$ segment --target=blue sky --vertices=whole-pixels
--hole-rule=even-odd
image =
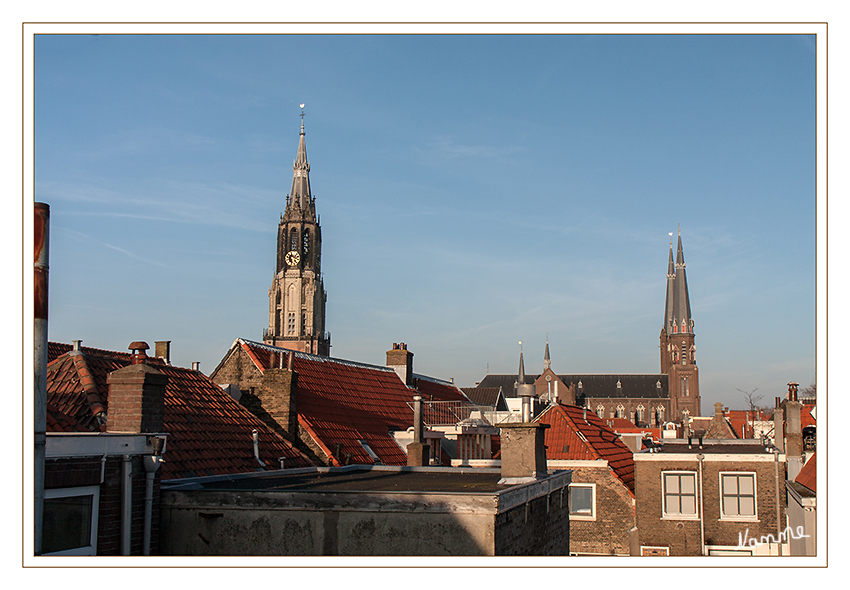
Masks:
[[[681,226],[696,338],[704,414],[714,401],[743,408],[741,389],[764,395],[765,404],[785,393],[787,381],[810,384],[815,378],[815,38],[775,35],[464,35],[164,36],[38,36],[35,45],[35,198],[51,205],[49,339],[123,351],[133,340],[171,340],[173,363],[212,371],[236,337],[260,340],[268,318],[268,289],[274,272],[276,228],[290,184],[303,103],[313,193],[321,220],[328,324],[335,357],[382,365],[393,342],[405,341],[415,355],[415,371],[471,386],[488,373],[514,373],[522,340],[527,372],[540,372],[547,335],[556,373],[651,373],[659,371],[658,341],[664,306],[669,233]]]

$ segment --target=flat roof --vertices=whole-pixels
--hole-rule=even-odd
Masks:
[[[498,483],[501,478],[500,469],[478,468],[448,468],[434,467],[412,468],[356,465],[339,468],[309,468],[257,473],[163,481],[162,489],[174,489],[222,491],[256,491],[321,492],[326,491],[341,492],[402,492],[495,493],[515,486]]]

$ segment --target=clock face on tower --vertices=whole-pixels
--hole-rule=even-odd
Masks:
[[[287,253],[285,257],[285,262],[290,266],[295,266],[299,263],[300,259],[300,254],[296,251],[292,250]]]

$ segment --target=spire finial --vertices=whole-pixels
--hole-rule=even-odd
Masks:
[[[301,119],[301,133],[303,136],[304,132],[304,118],[305,114],[304,111],[305,103],[300,103],[300,107],[302,111],[300,115]]]

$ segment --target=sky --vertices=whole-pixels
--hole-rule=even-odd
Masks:
[[[816,159],[815,37],[796,35],[153,35],[37,35],[34,50],[35,199],[51,205],[49,340],[122,351],[133,341],[171,340],[173,363],[211,373],[236,338],[260,340],[268,322],[268,291],[275,268],[277,225],[291,181],[303,104],[311,184],[322,226],[322,264],[333,357],[380,365],[394,342],[405,342],[414,353],[414,371],[471,387],[489,373],[516,373],[521,345],[527,373],[540,373],[547,339],[556,373],[658,373],[670,235],[681,229],[696,339],[703,415],[717,402],[743,409],[745,391],[756,390],[770,406],[792,380],[805,386],[815,381]]]

